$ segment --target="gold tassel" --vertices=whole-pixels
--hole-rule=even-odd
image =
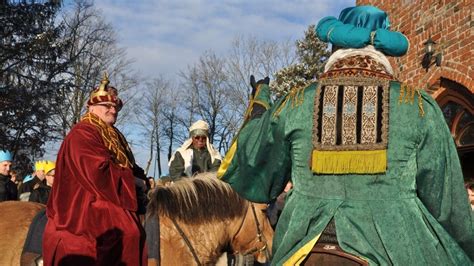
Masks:
[[[404,103],[408,103],[409,101],[412,90],[412,88],[407,85],[406,86],[406,91]]]
[[[312,172],[319,174],[373,174],[386,172],[387,164],[387,150],[357,151],[327,151],[313,150],[312,157]]]
[[[273,115],[274,117],[278,117],[280,113],[285,106],[289,98],[289,94],[280,105]]]
[[[400,92],[398,104],[401,104],[403,101],[403,97],[404,99],[406,85],[404,84],[402,84],[400,90]]]
[[[306,89],[307,85],[305,85],[300,87],[292,89],[286,96],[284,100],[280,105],[275,112],[273,116],[276,117],[278,116],[289,100],[291,100],[291,107],[294,108],[300,106],[304,101],[304,90]]]
[[[421,93],[419,89],[417,90],[418,98],[418,102],[419,112],[421,117],[424,117],[425,111],[424,113],[423,104]]]
[[[414,102],[414,98],[416,89],[415,88],[411,88],[410,94],[411,92],[410,97],[410,103],[413,104]]]

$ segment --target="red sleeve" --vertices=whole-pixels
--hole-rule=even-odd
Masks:
[[[125,209],[136,211],[137,207],[134,179],[133,173],[131,169],[122,167],[113,162],[111,153],[104,145],[99,132],[94,126],[86,124],[78,124],[70,133],[67,138],[63,153],[65,160],[62,164],[69,168],[70,173],[83,188],[100,199],[108,201]]]

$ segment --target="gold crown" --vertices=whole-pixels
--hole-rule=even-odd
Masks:
[[[44,161],[36,161],[35,164],[35,169],[36,171],[43,170],[44,170],[44,167],[46,162]]]
[[[54,170],[56,166],[55,162],[53,161],[45,161],[44,164],[44,169],[43,169],[45,174],[46,174],[52,170]]]
[[[103,78],[100,83],[99,87],[92,92],[91,95],[91,99],[96,98],[94,97],[106,96],[110,95],[113,96],[117,96],[117,91],[114,89],[109,89],[108,84],[110,83],[107,72],[104,72],[104,74]]]

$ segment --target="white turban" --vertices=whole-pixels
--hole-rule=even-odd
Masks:
[[[191,136],[204,135],[208,136],[209,128],[209,124],[202,120],[199,120],[194,123],[193,123],[189,129],[190,134]]]

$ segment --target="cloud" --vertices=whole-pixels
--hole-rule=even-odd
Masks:
[[[174,1],[165,0],[132,1],[101,0],[96,2],[96,7],[102,9],[108,20],[117,30],[120,45],[126,48],[128,56],[136,60],[136,68],[147,77],[155,75],[174,76],[179,70],[183,70],[198,59],[207,50],[212,50],[219,54],[224,54],[229,50],[231,42],[236,36],[246,36],[253,35],[259,38],[279,41],[291,39],[295,40],[302,37],[307,25],[316,23],[322,16],[331,15],[337,16],[341,9],[348,6],[354,5],[354,1],[311,1],[307,0],[299,1],[276,0],[250,1],[223,0],[219,1],[200,0]]]

